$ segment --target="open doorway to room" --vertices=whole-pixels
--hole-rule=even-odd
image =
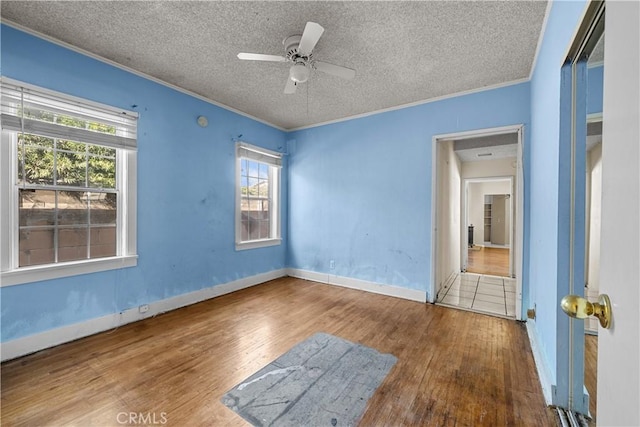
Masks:
[[[513,233],[512,208],[512,197],[513,177],[509,176],[501,178],[468,178],[464,180],[463,209],[465,213],[465,223],[467,227],[467,251],[463,256],[462,271],[511,278],[513,275],[512,270],[511,249]],[[515,170],[516,157],[505,157],[501,162],[506,162],[506,172],[511,167]]]
[[[436,303],[489,314],[520,319],[521,314],[522,286],[519,272],[522,267],[522,190],[518,191],[522,185],[522,148],[521,127],[516,126],[506,128],[434,137],[434,222],[436,236],[434,240],[434,294]]]

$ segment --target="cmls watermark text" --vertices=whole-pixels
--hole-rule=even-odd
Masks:
[[[162,425],[166,424],[168,420],[166,412],[119,412],[116,417],[118,424],[125,425]]]

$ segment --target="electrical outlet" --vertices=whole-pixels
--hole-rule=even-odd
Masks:
[[[139,306],[139,313],[145,313],[149,311],[149,306],[148,304],[144,304]]]
[[[335,260],[330,260],[329,264],[329,268],[332,270],[335,269]]]

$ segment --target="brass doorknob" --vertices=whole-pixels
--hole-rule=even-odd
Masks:
[[[592,303],[582,297],[575,295],[566,295],[561,301],[561,307],[564,312],[571,317],[581,319],[583,319],[593,315],[599,319],[600,324],[603,328],[608,329],[611,327],[611,304],[609,298],[606,294],[599,295],[599,301],[596,303]]]

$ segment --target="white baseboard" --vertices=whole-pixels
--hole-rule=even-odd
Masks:
[[[426,303],[427,297],[427,292],[423,291],[388,285],[357,279],[341,276],[333,275],[306,270],[289,268],[287,272],[289,276],[313,281],[323,283],[345,287],[404,299]]]
[[[426,292],[361,280],[347,277],[325,274],[299,269],[281,269],[244,278],[165,299],[148,303],[149,309],[146,313],[140,313],[138,307],[134,307],[121,312],[115,313],[8,341],[0,343],[0,361],[9,360],[111,329],[140,320],[259,284],[281,277],[289,276],[400,298],[421,302],[426,302]]]
[[[244,278],[165,299],[148,303],[149,309],[146,313],[140,313],[138,307],[131,308],[123,311],[31,335],[1,343],[0,348],[0,360],[5,361],[101,332],[189,305],[256,285],[287,275],[287,269],[280,269]]]
[[[533,320],[527,320],[526,324],[528,336],[529,338],[536,367],[546,404],[551,406],[553,403],[553,382],[550,369],[546,360],[542,352],[542,349],[538,341],[538,337]]]

